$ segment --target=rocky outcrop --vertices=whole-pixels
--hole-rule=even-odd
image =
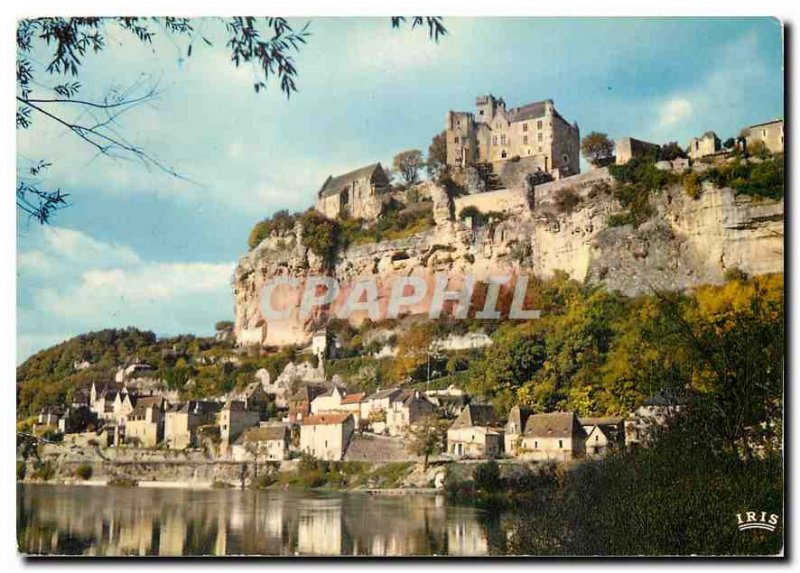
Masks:
[[[680,290],[707,283],[722,283],[726,270],[734,267],[751,274],[783,272],[783,202],[734,195],[731,189],[705,188],[699,199],[690,199],[679,185],[653,196],[654,216],[636,229],[631,226],[607,227],[608,216],[620,209],[603,185],[610,179],[606,170],[596,170],[589,173],[536,187],[533,194],[517,191],[527,197],[528,208],[513,210],[505,220],[474,229],[462,222],[449,220],[448,215],[452,210],[442,189],[432,189],[436,227],[404,239],[352,246],[340,254],[333,269],[327,269],[325,263],[302,245],[299,229],[285,235],[269,237],[239,261],[234,280],[236,307],[235,330],[239,344],[279,345],[309,341],[312,320],[300,321],[295,313],[287,319],[266,321],[260,305],[263,286],[276,277],[304,277],[310,274],[332,274],[341,282],[377,279],[380,304],[385,305],[391,280],[401,276],[418,276],[430,282],[435,273],[447,273],[451,278],[468,274],[481,281],[497,275],[535,275],[546,278],[560,270],[575,278],[632,296],[655,289]],[[276,289],[271,296],[272,307],[296,309],[298,297],[287,289]],[[557,195],[567,189],[579,196],[580,202],[569,209],[559,206]],[[491,205],[492,199],[488,191],[481,199]],[[359,321],[367,315],[355,313],[352,320]]]

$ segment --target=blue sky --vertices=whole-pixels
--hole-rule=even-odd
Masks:
[[[685,146],[689,137],[711,129],[724,138],[737,134],[741,127],[783,115],[782,30],[774,19],[445,19],[450,33],[436,45],[421,31],[391,30],[388,18],[334,19],[311,19],[309,43],[297,57],[300,91],[287,101],[272,84],[267,92],[253,93],[253,69],[232,67],[217,23],[198,22],[215,46],[195,44],[192,58],[185,59],[185,45],[162,37],[152,47],[132,43],[126,35],[111,31],[107,50],[88,59],[81,76],[84,98],[145,79],[158,81],[160,96],[151,104],[133,109],[120,120],[126,136],[193,181],[183,181],[129,162],[98,157],[71,134],[35,116],[34,128],[17,133],[19,161],[43,158],[54,161],[45,181],[72,194],[72,207],[58,213],[49,227],[18,219],[18,361],[42,348],[89,330],[133,325],[161,334],[212,333],[214,321],[233,317],[231,278],[236,261],[246,250],[246,239],[252,224],[279,209],[301,210],[309,206],[325,177],[377,160],[389,164],[394,153],[411,147],[426,150],[432,136],[442,129],[448,109],[472,110],[476,95],[490,93],[504,97],[509,107],[551,97],[564,117],[578,122],[582,134],[601,130],[616,138],[627,135],[658,142],[676,140]]]

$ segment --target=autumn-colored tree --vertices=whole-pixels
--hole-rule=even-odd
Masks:
[[[604,160],[608,160],[613,156],[615,147],[614,142],[609,138],[607,134],[593,131],[583,138],[581,142],[581,151],[585,159],[591,164],[595,166],[602,164]]]
[[[423,156],[421,151],[414,149],[400,152],[393,157],[393,168],[398,172],[405,183],[410,184],[415,183],[419,177],[419,171],[425,164]]]
[[[437,181],[441,179],[447,172],[447,160],[446,137],[446,131],[442,132],[434,136],[428,150],[427,165],[427,171],[430,178]]]

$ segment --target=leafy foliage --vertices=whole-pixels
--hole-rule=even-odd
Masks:
[[[419,171],[424,167],[425,162],[421,151],[414,149],[398,152],[393,159],[393,167],[401,176],[404,182],[408,185],[416,182],[419,178]]]
[[[192,19],[171,17],[85,17],[73,18],[48,17],[20,20],[17,27],[16,96],[17,103],[16,124],[18,129],[29,129],[35,118],[56,123],[102,155],[137,161],[149,168],[154,168],[180,178],[184,177],[120,133],[117,118],[131,108],[151,100],[157,95],[156,84],[150,81],[140,81],[129,87],[109,90],[105,97],[94,100],[79,98],[84,86],[77,79],[86,60],[92,55],[106,50],[119,42],[109,42],[109,37],[114,37],[116,28],[140,43],[155,47],[154,41],[159,34],[170,39],[180,52],[180,58],[192,58],[196,45],[213,46],[212,25],[196,26]],[[271,81],[276,81],[281,92],[288,98],[297,91],[298,72],[295,58],[310,37],[308,21],[297,29],[283,17],[231,17],[207,20],[220,26],[232,65],[253,67],[253,88],[257,93],[265,90]],[[18,174],[17,200],[19,209],[45,224],[57,208],[65,206],[60,191],[48,189],[40,182],[29,181],[21,170]],[[436,41],[447,32],[441,17],[418,17],[411,17],[411,29],[427,25],[430,39]],[[392,17],[391,28],[399,28],[407,21],[405,17]],[[69,110],[83,110],[76,118]]]
[[[273,234],[285,234],[291,232],[294,228],[299,216],[298,214],[293,215],[289,214],[288,210],[279,210],[270,217],[263,220],[256,224],[251,231],[248,237],[248,245],[250,249],[254,248],[266,238]]]
[[[636,227],[648,219],[652,214],[652,208],[650,204],[650,195],[660,191],[669,184],[676,181],[676,175],[670,172],[657,169],[653,161],[641,158],[633,158],[626,164],[609,166],[609,171],[616,181],[612,191],[614,198],[618,200],[624,212],[611,217],[608,222],[608,226],[617,226],[623,224],[632,224]]]
[[[584,137],[581,142],[581,151],[585,159],[592,165],[599,165],[613,156],[615,146],[613,141],[609,138],[607,134],[593,131]]]

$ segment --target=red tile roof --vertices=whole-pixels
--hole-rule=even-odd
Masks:
[[[352,404],[361,402],[365,397],[367,393],[358,393],[350,394],[346,395],[341,401],[342,404]]]
[[[352,415],[349,413],[327,413],[323,414],[311,415],[302,420],[303,425],[317,425],[340,424],[344,423]]]

